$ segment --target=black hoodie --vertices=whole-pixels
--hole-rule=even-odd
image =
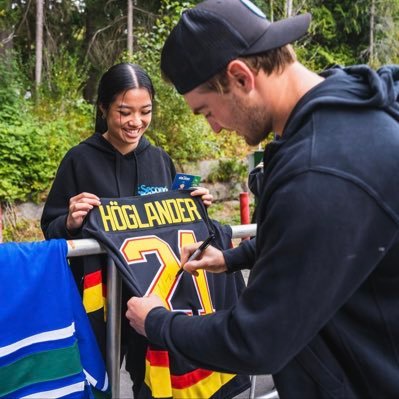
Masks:
[[[150,144],[146,138],[142,137],[136,149],[127,154],[123,155],[118,151],[99,133],[95,133],[83,142],[69,150],[61,162],[43,210],[41,221],[41,227],[46,239],[57,238],[76,239],[83,238],[80,230],[72,237],[66,228],[66,222],[70,198],[84,192],[88,192],[101,197],[117,198],[127,196],[149,194],[169,190],[176,172],[172,160],[165,151]],[[81,257],[70,259],[70,265],[80,292],[83,292],[83,285],[84,265],[89,264]]]
[[[231,270],[245,264],[252,268],[247,287],[233,308],[202,318],[191,318],[158,308],[152,310],[146,320],[146,332],[150,340],[186,356],[190,360],[208,368],[239,373],[272,374],[281,399],[364,398],[399,398],[399,81],[399,67],[383,67],[377,73],[364,65],[330,70],[322,74],[326,79],[303,96],[290,115],[281,139],[270,144],[265,150],[263,187],[257,213],[257,238],[225,253],[226,262]]]
[[[175,175],[175,168],[171,159],[162,149],[151,145],[146,138],[142,137],[137,148],[128,154],[122,155],[99,133],[95,134],[71,149],[65,156],[60,165],[45,205],[41,221],[41,226],[46,238],[71,238],[66,229],[66,220],[68,213],[69,198],[87,191],[100,197],[116,198],[137,195],[144,195],[164,191],[168,191]],[[81,238],[79,232],[74,238]]]

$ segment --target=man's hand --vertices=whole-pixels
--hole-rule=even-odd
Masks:
[[[133,297],[127,302],[128,309],[126,313],[130,325],[141,335],[146,336],[145,329],[145,320],[149,312],[155,307],[164,306],[164,304],[158,296],[154,294],[149,294],[151,295],[142,298],[138,297]]]
[[[202,254],[195,260],[187,262],[192,253],[201,245],[201,241],[197,243],[193,244],[183,247],[181,255],[181,264],[185,271],[195,276],[199,276],[197,270],[202,269],[214,273],[220,273],[225,272],[227,268],[224,257],[222,251],[219,250],[212,246],[208,246]]]

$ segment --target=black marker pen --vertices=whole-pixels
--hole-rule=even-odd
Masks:
[[[213,239],[214,239],[214,235],[212,233],[210,236],[206,238],[203,242],[193,253],[189,258],[186,263],[196,259],[210,244]],[[176,278],[184,271],[183,267],[181,267],[177,273],[175,277]]]

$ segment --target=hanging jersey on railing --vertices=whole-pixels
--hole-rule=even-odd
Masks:
[[[182,311],[188,314],[198,316],[206,314],[232,306],[235,302],[244,285],[242,274],[213,274],[200,271],[198,278],[183,272],[178,278],[176,274],[180,268],[180,256],[181,248],[189,244],[204,240],[211,234],[216,235],[212,245],[227,248],[231,239],[231,229],[224,227],[209,219],[202,201],[197,197],[192,197],[188,191],[178,190],[145,196],[113,199],[101,199],[101,205],[91,212],[84,228],[86,236],[90,236],[102,243],[120,271],[123,279],[134,295],[140,296],[154,293],[163,299],[166,308],[172,311]],[[222,373],[196,368],[182,358],[168,352],[164,349],[150,345],[147,350],[145,379],[147,394],[142,396],[158,398],[172,397],[177,398],[231,398],[249,387],[249,377]],[[230,229],[230,234],[226,234],[226,229]]]
[[[85,312],[67,261],[67,245],[64,239],[55,239],[47,241],[26,243],[8,243],[0,245],[0,327],[0,398],[64,398],[87,399],[96,397],[111,398],[105,366]]]

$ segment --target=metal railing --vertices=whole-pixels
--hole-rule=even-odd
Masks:
[[[120,344],[121,322],[121,288],[122,284],[120,276],[114,263],[111,257],[108,256],[107,268],[107,312],[106,341],[106,363],[109,380],[113,398],[119,398],[120,384]],[[105,249],[95,239],[82,239],[78,240],[68,240],[68,257],[74,257],[106,253]],[[242,238],[256,235],[256,224],[242,225],[232,226],[232,238]]]

